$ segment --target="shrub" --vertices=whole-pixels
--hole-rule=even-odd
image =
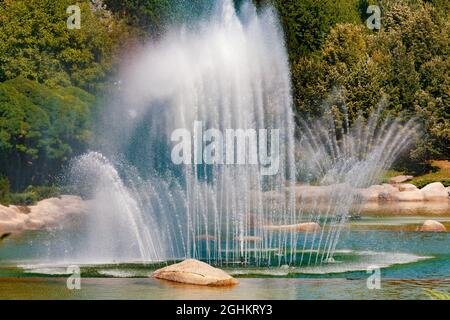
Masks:
[[[22,193],[15,193],[11,194],[10,198],[12,203],[16,205],[22,205],[26,206],[35,204],[37,201],[37,199],[35,193],[31,192],[24,192]]]
[[[10,199],[10,189],[9,180],[5,177],[0,177],[0,204],[7,205],[9,205]]]
[[[60,188],[53,186],[29,186],[24,192],[16,193],[11,193],[9,197],[10,203],[17,205],[22,205],[26,206],[35,204],[37,202],[47,198],[56,197],[60,196]]]
[[[60,190],[58,187],[54,186],[29,186],[25,191],[25,193],[30,193],[34,194],[36,201],[39,201],[48,198],[54,197],[58,197],[60,194]]]

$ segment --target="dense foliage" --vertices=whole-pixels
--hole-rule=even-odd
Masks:
[[[114,71],[121,36],[126,36],[127,29],[119,20],[115,19],[107,12],[87,1],[78,2],[81,12],[81,29],[69,29],[66,25],[70,15],[67,11],[68,6],[74,4],[72,0],[6,0],[0,2],[0,177],[7,177],[12,191],[20,191],[32,184],[48,184],[54,182],[62,166],[73,156],[85,150],[91,137],[91,126],[96,97],[108,84],[108,79]]]
[[[81,28],[69,30],[66,22],[69,16],[65,10],[75,2],[68,0],[4,0],[0,6],[0,82],[20,76],[51,86],[59,85],[63,86],[74,85],[92,92],[111,73],[113,47],[114,25],[110,19],[100,16],[101,13],[93,11],[87,1],[81,2],[79,6],[81,10]]]
[[[321,48],[322,44],[330,30],[336,23],[359,23],[361,20],[359,9],[360,0],[339,0],[341,1],[325,0],[320,1],[312,0],[273,0],[269,2],[277,8],[285,32],[287,45],[290,58],[294,61],[300,57],[310,55]],[[266,2],[260,2],[262,5]]]
[[[312,115],[319,116],[324,110],[323,105],[335,106],[342,110],[342,105],[346,106],[350,119],[354,119],[359,113],[367,114],[380,103],[385,104],[386,113],[393,116],[416,117],[423,129],[423,134],[403,164],[414,164],[419,165],[432,158],[450,158],[450,103],[449,96],[450,84],[448,72],[450,68],[449,51],[449,42],[450,26],[447,16],[431,4],[426,4],[416,1],[412,4],[402,1],[381,1],[382,14],[382,29],[377,32],[371,31],[362,24],[337,24],[331,29],[319,53],[311,57],[302,57],[293,62],[293,78],[295,106],[299,116]]]
[[[91,117],[91,108],[94,102],[94,97],[81,89],[72,87],[50,89],[44,85],[21,77],[0,83],[0,165],[1,173],[9,178],[12,189],[16,190],[25,187],[30,183],[40,184],[54,179],[54,168],[60,168],[71,156],[84,149],[90,138]]]
[[[66,25],[68,16],[67,7],[75,3],[71,0],[2,0],[0,4],[0,198],[6,199],[10,188],[15,191],[24,191],[28,185],[52,184],[68,160],[88,147],[92,134],[96,101],[110,85],[109,81],[116,72],[118,59],[123,51],[131,51],[130,42],[158,38],[173,24],[184,23],[210,12],[213,7],[214,0],[89,0],[78,1],[82,14],[81,29],[69,30]],[[376,2],[381,8],[382,16],[381,31],[371,31],[366,26],[368,0],[363,0],[253,0],[259,7],[270,4],[277,8],[285,35],[287,48],[291,65],[294,106],[297,118],[320,117],[327,107],[339,113],[347,110],[351,122],[358,114],[366,115],[380,103],[385,104],[385,114],[404,117],[417,117],[423,128],[423,135],[409,155],[403,159],[403,164],[422,164],[433,158],[450,158],[449,43],[449,2],[445,0],[381,0]],[[37,194],[29,189],[21,195],[27,200]],[[234,0],[237,7],[244,1]]]

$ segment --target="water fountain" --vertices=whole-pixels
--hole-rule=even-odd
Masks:
[[[129,63],[122,76],[120,92],[105,112],[105,126],[101,128],[104,140],[98,152],[87,153],[75,161],[71,172],[77,185],[89,186],[93,207],[75,241],[71,241],[63,260],[81,262],[149,261],[170,260],[192,257],[219,265],[314,265],[332,261],[343,223],[357,198],[355,188],[375,182],[381,171],[387,168],[407,146],[415,129],[412,123],[401,124],[397,121],[380,121],[377,112],[367,122],[360,117],[351,127],[348,120],[338,128],[332,118],[326,118],[320,122],[305,121],[296,132],[293,114],[288,60],[276,14],[269,7],[258,13],[253,5],[245,2],[238,15],[231,0],[218,1],[213,16],[187,28],[175,28],[157,43],[150,44],[137,59]],[[257,165],[176,165],[171,160],[171,133],[178,128],[191,129],[195,121],[201,121],[205,127],[219,129],[280,129],[279,168],[277,175],[264,176]],[[319,232],[290,232],[276,231],[266,226],[291,225],[306,221],[319,223],[322,227]],[[333,191],[324,198],[320,195],[308,195],[304,186],[297,186],[298,176],[307,177],[303,182],[327,187]]]

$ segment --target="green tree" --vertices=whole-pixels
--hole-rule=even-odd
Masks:
[[[433,158],[450,158],[450,107],[449,54],[448,37],[450,26],[448,19],[432,5],[418,1],[391,1],[387,0],[378,2],[382,7],[382,29],[378,32],[372,32],[360,24],[338,24],[331,29],[323,44],[319,54],[299,59],[293,65],[294,100],[298,117],[313,116],[321,116],[324,111],[322,106],[345,105],[351,121],[360,114],[367,115],[386,96],[385,113],[397,117],[409,118],[415,117],[422,127],[423,135],[405,162],[417,165]],[[339,90],[340,95],[333,94],[334,90]]]
[[[91,110],[94,103],[94,97],[78,88],[49,88],[34,81],[20,77],[0,84],[0,173],[8,177],[13,190],[21,190],[29,184],[40,184],[50,182],[55,179],[62,165],[68,161],[70,157],[84,150],[91,137]]]
[[[353,0],[334,1],[330,0],[317,1],[313,0],[304,0],[300,1],[294,0],[274,0],[269,2],[274,4],[278,10],[285,34],[289,55],[292,61],[296,61],[300,57],[309,55],[320,49],[330,29],[337,23],[358,23],[360,20],[359,1]]]
[[[77,1],[81,11],[81,29],[68,30],[67,25],[67,20],[69,16],[66,12],[69,5],[76,4],[70,0],[3,0],[0,4],[0,81],[5,81],[20,76],[43,83],[52,87],[57,85],[66,86],[74,85],[90,91],[95,90],[107,77],[111,73],[113,61],[113,54],[116,44],[118,24],[113,22],[103,10],[97,10],[87,1]]]
[[[126,21],[132,26],[137,27],[144,31],[143,36],[149,36],[156,38],[160,36],[166,32],[168,27],[172,25],[187,22],[202,15],[207,12],[211,12],[215,2],[211,0],[180,0],[176,1],[170,0],[103,0],[106,7],[114,13],[121,19]]]

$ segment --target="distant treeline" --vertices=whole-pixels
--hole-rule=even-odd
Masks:
[[[163,35],[168,26],[206,15],[213,9],[214,0],[113,0],[77,1],[82,11],[81,29],[69,30],[66,25],[68,6],[74,4],[72,0],[2,0],[0,4],[0,177],[8,179],[12,191],[21,191],[30,185],[50,185],[55,182],[61,169],[71,157],[85,151],[93,140],[92,129],[102,96],[111,89],[121,53],[138,43],[157,39]],[[449,43],[449,2],[445,0],[424,1],[418,0],[385,0],[370,2],[381,7],[381,30],[370,30],[366,25],[368,2],[363,0],[276,0],[254,1],[259,8],[271,3],[278,11],[285,35],[292,73],[294,105],[297,118],[320,117],[325,111],[330,110],[340,116],[346,107],[351,122],[358,114],[367,115],[384,100],[386,115],[417,118],[425,132],[414,148],[401,164],[413,169],[422,168],[428,159],[450,158]],[[244,1],[234,0],[237,8]]]

